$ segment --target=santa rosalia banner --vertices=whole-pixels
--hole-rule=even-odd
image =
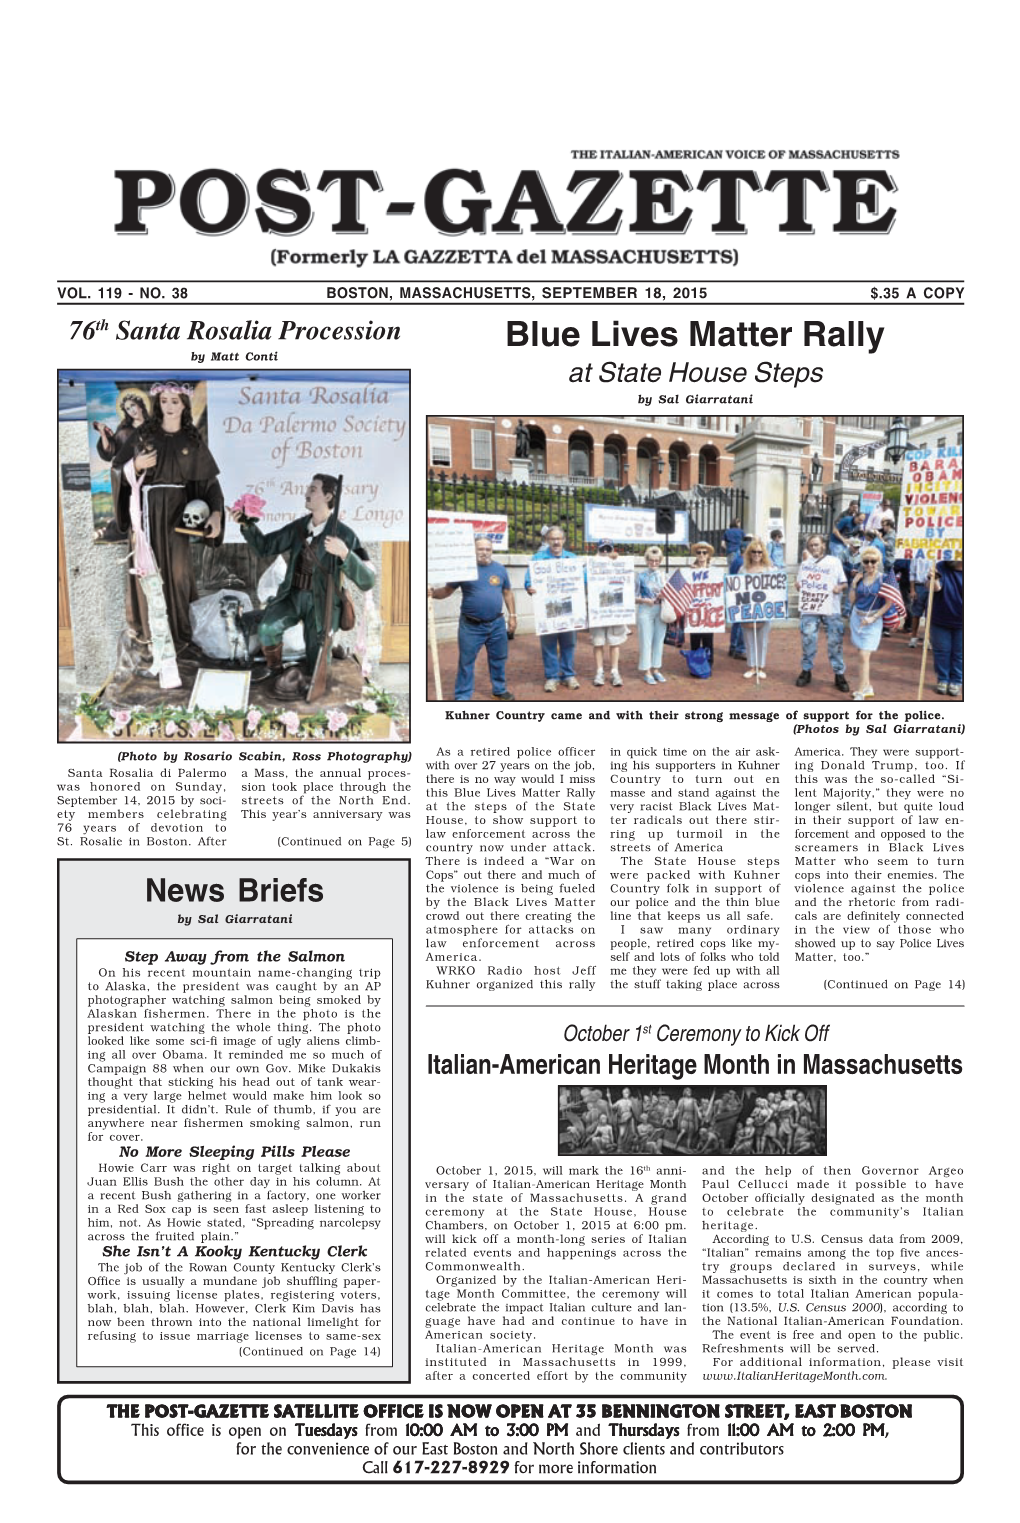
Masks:
[[[344,478],[339,514],[364,543],[409,539],[409,380],[407,371],[373,372],[315,372],[276,379],[271,371],[257,376],[208,379],[208,438],[229,503],[244,493],[264,499],[263,526],[266,531],[280,527],[304,511],[305,491],[316,473]],[[227,527],[227,540],[240,540],[240,532],[231,519]]]

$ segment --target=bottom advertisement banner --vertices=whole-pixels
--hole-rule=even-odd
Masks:
[[[106,1397],[66,1396],[58,1403],[58,1475],[64,1483],[234,1484],[408,1482],[562,1483],[955,1484],[963,1475],[963,1402],[956,1396],[886,1396],[781,1393],[709,1397],[474,1396],[451,1401],[436,1396],[342,1397],[274,1396],[250,1400],[192,1395],[115,1400]]]

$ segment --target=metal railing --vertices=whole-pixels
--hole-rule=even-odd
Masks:
[[[508,550],[514,553],[528,554],[540,547],[542,527],[555,524],[564,530],[567,548],[579,554],[585,550],[584,503],[621,505],[625,502],[654,506],[655,498],[628,493],[624,499],[616,485],[585,479],[563,483],[482,479],[431,469],[426,476],[426,503],[428,511],[463,512],[476,516],[499,514],[508,517]],[[743,523],[747,495],[738,489],[700,486],[674,496],[677,503],[689,512],[691,540],[702,539],[712,544],[718,553],[723,553],[725,531],[735,516]]]

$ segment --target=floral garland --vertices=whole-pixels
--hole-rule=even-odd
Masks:
[[[368,683],[357,701],[300,716],[295,710],[264,709],[253,704],[246,709],[213,712],[168,705],[131,709],[104,705],[100,695],[83,694],[75,711],[108,737],[148,738],[237,740],[236,724],[242,728],[242,738],[277,739],[293,738],[316,739],[352,738],[360,733],[369,717],[379,714],[390,716],[397,710],[394,698],[384,690]]]

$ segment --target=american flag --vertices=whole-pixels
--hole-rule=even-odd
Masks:
[[[898,629],[902,620],[906,615],[906,606],[898,585],[892,572],[886,574],[883,580],[882,589],[886,596],[883,601],[883,628],[894,631]]]
[[[662,590],[663,599],[672,607],[680,618],[685,617],[695,597],[696,587],[694,583],[685,579],[682,571],[678,569],[665,584]]]

